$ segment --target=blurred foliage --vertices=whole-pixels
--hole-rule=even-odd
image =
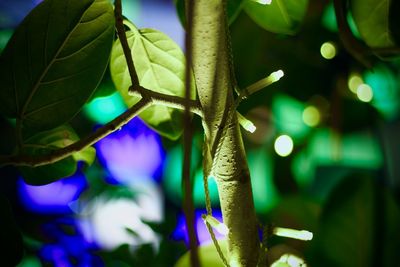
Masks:
[[[234,64],[239,87],[243,88],[281,68],[286,74],[279,82],[249,98],[240,105],[240,112],[253,121],[257,128],[255,134],[243,133],[252,177],[254,200],[262,224],[308,230],[314,232],[314,240],[307,242],[273,236],[268,240],[270,264],[274,262],[287,266],[285,255],[295,255],[311,266],[397,266],[396,255],[400,248],[400,211],[400,142],[398,137],[400,132],[400,60],[396,53],[386,60],[374,58],[372,68],[367,69],[352,57],[340,40],[331,1],[272,1],[272,6],[264,6],[254,1],[228,0],[228,8]],[[71,210],[68,214],[36,214],[27,210],[20,201],[16,182],[20,174],[10,167],[1,167],[2,184],[0,191],[9,201],[1,199],[2,261],[6,266],[12,266],[24,256],[19,266],[61,266],[53,255],[61,255],[63,263],[81,267],[88,262],[93,266],[188,266],[189,257],[184,242],[174,241],[171,236],[177,223],[181,204],[181,147],[166,139],[162,139],[167,155],[160,187],[166,196],[159,196],[163,201],[165,215],[162,223],[145,222],[161,239],[157,250],[150,244],[131,246],[124,244],[113,250],[102,249],[92,240],[88,242],[76,223],[90,214],[85,205],[103,195],[107,199],[128,198],[136,201],[141,191],[116,181],[104,162],[97,160],[87,169],[76,168],[84,173],[88,186],[77,201],[70,204]],[[357,41],[372,47],[372,55],[379,48],[395,48],[399,43],[399,1],[352,1],[346,13],[348,22],[355,21],[351,31]],[[103,102],[97,115],[105,120],[93,119],[103,124],[112,117],[121,98],[107,73],[81,113],[69,122],[77,134],[71,142],[87,134],[97,126],[89,113],[92,104],[112,96],[111,109]],[[196,208],[204,207],[204,194],[201,177],[202,137],[194,137],[192,164]],[[1,117],[0,122],[1,133],[0,144],[1,154],[11,154],[15,145],[15,120]],[[294,151],[285,158],[276,155],[272,143],[280,134],[288,134],[294,141]],[[373,95],[370,102],[361,102],[356,88],[349,88],[349,79],[356,74],[361,78],[360,83],[370,85]],[[208,266],[223,266],[213,246],[200,247],[200,258]],[[1,20],[0,45],[2,50],[13,31],[8,14]],[[45,141],[52,136],[63,138],[42,143],[42,138],[32,137],[34,142],[45,147],[64,145],[64,136],[56,133],[40,133]],[[56,178],[46,165],[41,174],[33,173],[31,183],[48,183]],[[320,55],[321,45],[328,42],[334,46],[337,52],[332,59],[326,59]],[[311,106],[319,113],[319,121],[314,125],[307,124],[304,111]],[[61,166],[63,172],[74,173],[77,163],[69,157],[68,168]],[[183,17],[184,10],[183,1],[175,1],[179,16]],[[218,207],[217,191],[212,187],[213,206]],[[196,130],[201,131],[201,121],[195,117],[192,122]],[[177,138],[181,130],[176,128],[171,137]],[[385,5],[385,9],[374,9],[378,2]],[[156,33],[164,42],[168,38]],[[48,113],[41,113],[44,121]],[[4,72],[8,66],[1,65]],[[130,234],[137,235],[131,228]]]

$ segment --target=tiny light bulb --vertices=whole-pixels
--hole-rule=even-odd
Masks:
[[[256,127],[253,123],[238,112],[237,111],[237,115],[239,123],[245,130],[251,133],[254,133],[256,129]]]
[[[253,1],[258,3],[261,4],[266,5],[270,5],[272,2],[272,0],[253,0]]]
[[[209,224],[219,233],[224,236],[228,235],[229,231],[228,227],[223,223],[222,223],[212,216],[210,215],[203,215],[202,217],[204,221],[204,222]]]
[[[313,236],[313,233],[305,230],[297,230],[288,228],[276,227],[275,229],[274,227],[273,233],[278,236],[291,238],[300,240],[307,241],[312,240]]]

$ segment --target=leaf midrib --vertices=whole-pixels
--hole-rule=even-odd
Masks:
[[[23,106],[18,118],[22,120],[25,117],[24,114],[30,102],[38,89],[40,85],[41,81],[47,74],[49,70],[56,60],[58,56],[68,41],[70,37],[79,25],[82,19],[86,14],[88,11],[96,1],[97,0],[94,0],[82,14],[78,21],[71,31],[70,31],[57,51],[54,56],[44,70],[36,82],[32,90]],[[47,40],[48,28],[46,31],[46,41],[45,46],[47,46]],[[48,22],[49,24],[49,19],[50,15],[48,18]]]

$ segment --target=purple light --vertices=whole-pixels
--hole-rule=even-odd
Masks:
[[[115,180],[124,184],[129,184],[137,182],[141,180],[148,180],[148,177],[152,177],[155,179],[160,175],[164,152],[161,146],[160,137],[154,131],[149,128],[139,119],[135,118],[120,130],[110,135],[98,142],[96,146],[100,161],[103,163]]]
[[[60,214],[72,212],[68,204],[78,199],[79,196],[86,187],[87,185],[84,175],[78,173],[70,177],[42,186],[33,186],[25,183],[22,178],[19,179],[18,184],[18,191],[22,204],[29,210],[37,213],[52,214]]]
[[[195,217],[196,229],[200,245],[201,244],[206,244],[212,242],[210,235],[206,226],[201,216],[202,214],[206,214],[206,210],[196,210]],[[187,246],[189,243],[189,239],[184,215],[180,214],[178,218],[177,225],[174,231],[171,236],[173,240],[183,240]],[[220,210],[213,210],[213,217],[217,219],[222,223],[222,214]],[[226,237],[214,230],[215,235],[217,239],[222,239]]]

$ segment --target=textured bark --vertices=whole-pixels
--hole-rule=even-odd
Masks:
[[[229,227],[228,246],[228,262],[231,267],[242,266],[250,267],[256,266],[259,252],[259,243],[257,231],[257,221],[253,202],[249,171],[239,126],[235,112],[231,112],[232,118],[227,120],[229,110],[233,103],[233,87],[230,66],[230,54],[228,42],[227,22],[224,9],[226,4],[224,0],[195,0],[193,23],[193,66],[199,98],[204,113],[203,124],[205,135],[204,164],[206,173],[210,170],[213,152],[222,133],[224,133],[216,162],[213,169],[213,174],[217,182],[224,222]],[[230,122],[225,131],[221,131],[225,126],[226,121]]]

